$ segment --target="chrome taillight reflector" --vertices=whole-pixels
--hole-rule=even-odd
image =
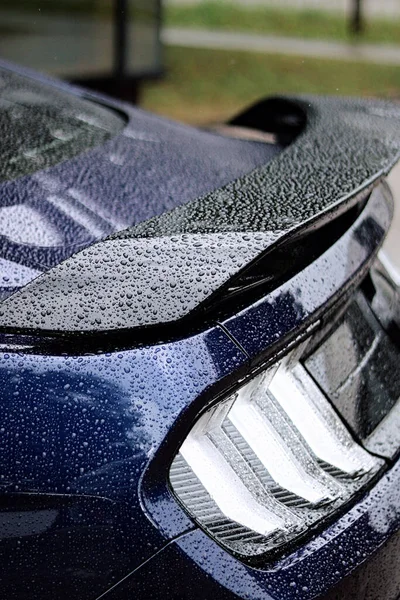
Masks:
[[[170,481],[175,494],[191,515],[205,530],[224,546],[237,553],[248,557],[268,552],[295,538],[309,527],[349,500],[384,464],[381,460],[371,455],[358,445],[318,387],[299,361],[297,350],[277,365],[260,374],[228,398],[211,407],[200,417],[183,443],[171,466]]]

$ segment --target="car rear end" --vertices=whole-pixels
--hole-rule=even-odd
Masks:
[[[220,323],[247,354],[249,370],[229,390],[205,397],[205,407],[181,432],[182,443],[169,468],[169,486],[171,495],[196,523],[197,529],[181,537],[114,591],[110,599],[127,590],[144,591],[146,582],[154,576],[154,587],[150,588],[155,596],[166,589],[177,597],[310,598],[399,598],[399,521],[399,365],[396,268],[385,253],[383,215],[390,217],[390,193],[383,183],[374,189],[356,221],[336,243],[303,271],[259,301]],[[162,470],[155,459],[153,478]],[[156,519],[163,524],[163,515],[156,511]]]
[[[100,123],[106,106],[114,115],[88,145],[40,168],[13,173],[3,189],[3,199],[17,194],[20,204],[32,202],[48,223],[61,223],[54,210],[65,213],[74,245],[48,226],[46,234],[57,238],[53,248],[13,240],[9,230],[4,232],[2,260],[33,270],[12,287],[5,283],[0,315],[2,353],[0,359],[2,442],[0,544],[3,589],[8,598],[231,598],[274,599],[349,598],[394,600],[400,596],[399,562],[400,482],[399,266],[386,241],[393,217],[393,200],[385,178],[400,156],[400,109],[392,104],[331,98],[279,98],[261,102],[238,117],[230,125],[250,139],[233,141],[224,134],[187,131],[148,117],[128,107],[63,87],[57,93],[95,102]],[[138,143],[145,153],[149,172],[134,202]],[[216,155],[237,157],[212,170],[206,150],[212,147]],[[156,204],[156,195],[168,191],[163,210]],[[161,170],[172,148],[176,154],[168,169]],[[51,201],[40,204],[40,185]],[[174,202],[169,195],[175,184],[180,201]],[[146,215],[129,221],[129,211]]]

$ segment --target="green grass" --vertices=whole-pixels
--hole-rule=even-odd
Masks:
[[[400,69],[396,66],[380,65],[277,55],[269,55],[246,52],[167,47],[165,59],[167,69],[165,78],[161,82],[147,83],[144,87],[141,105],[150,110],[180,120],[196,124],[201,124],[227,119],[247,104],[267,95],[286,93],[308,93],[371,96],[400,99]]]
[[[248,7],[240,6],[221,0],[205,0],[193,5],[167,5],[164,10],[166,25],[174,26],[209,28],[236,31],[243,31],[315,39],[328,39],[349,40],[348,23],[344,16],[333,12],[308,9],[282,9],[271,7]],[[400,44],[400,19],[375,19],[366,23],[365,31],[359,38],[362,42]]]

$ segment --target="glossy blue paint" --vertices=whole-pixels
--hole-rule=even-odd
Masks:
[[[115,351],[121,341],[115,333],[95,341],[102,350],[91,354],[79,346],[82,337],[73,337],[74,347],[61,336],[50,340],[11,335],[1,335],[0,376],[0,591],[5,598],[93,600],[104,593],[107,598],[197,598],[310,599],[324,593],[374,553],[400,526],[399,505],[400,465],[393,467],[360,502],[323,532],[280,560],[254,569],[233,558],[196,527],[168,490],[167,473],[173,456],[202,408],[236,386],[254,367],[297,336],[364,274],[385,233],[390,216],[389,207],[374,196],[355,224],[328,252],[265,298],[227,320],[195,335],[178,325],[174,342],[134,347],[126,330],[121,351]],[[2,288],[12,291],[74,252],[100,238],[181,205],[220,186],[266,161],[266,146],[238,144],[160,120],[118,103],[109,104],[130,114],[130,121],[123,133],[100,147],[31,177],[5,182],[0,187],[2,205],[16,201],[46,211],[44,199],[56,196],[73,209],[83,198],[87,217],[95,220],[98,235],[88,235],[88,229],[66,231],[65,244],[52,248],[17,245],[5,237],[0,238]],[[312,197],[301,158],[319,145],[312,136],[295,165],[300,175],[284,179],[295,184],[293,189],[280,185],[282,173],[273,180],[284,197],[280,205],[266,182],[268,172],[251,183],[260,202],[268,192],[270,205],[256,212],[243,180],[207,203],[208,209],[220,206],[218,214],[200,211],[195,218],[167,214],[165,230],[215,227],[239,232],[247,213],[254,216],[250,228],[268,227],[273,239],[294,224],[299,225],[347,198],[354,199],[357,186],[367,187],[393,163],[395,150],[388,113],[376,113],[379,122],[350,144],[360,173],[346,186],[349,178],[343,167],[337,184]],[[364,136],[377,135],[384,114],[387,142],[370,153],[371,166],[365,161]],[[341,106],[360,126],[370,123],[364,104],[351,109]],[[46,215],[57,228],[74,220],[53,207]],[[336,127],[325,140],[327,148],[336,147],[340,160],[349,161],[347,150],[332,142]],[[170,180],[173,144],[178,158],[176,176]],[[195,288],[187,272],[188,285],[182,285],[189,297]],[[232,209],[241,194],[243,211]],[[70,87],[51,83],[67,91]]]
[[[107,587],[140,564],[175,536],[193,527],[192,523],[174,501],[164,513],[169,524],[164,530],[153,523],[143,507],[141,477],[151,457],[172,440],[175,448],[178,443],[174,430],[182,420],[191,422],[193,406],[200,411],[199,400],[208,388],[224,384],[245,365],[246,358],[220,328],[216,327],[196,336],[174,343],[98,355],[50,356],[26,353],[27,348],[2,353],[0,357],[0,463],[2,502],[8,512],[0,529],[0,556],[9,556],[11,543],[14,552],[4,564],[13,564],[9,571],[2,569],[1,584],[3,590],[8,590],[8,598],[31,597],[31,586],[15,586],[15,572],[21,573],[19,582],[35,582],[38,597],[67,597],[74,590],[74,598],[87,598]],[[26,524],[26,535],[20,535],[18,524],[23,518],[16,507],[15,493],[21,503],[27,493],[36,496],[30,509],[32,525]],[[43,517],[43,510],[54,510],[59,514],[37,533],[33,524]],[[49,564],[49,576],[41,581],[37,563]],[[96,501],[95,509],[82,511],[79,505]],[[85,538],[82,553],[76,546],[76,540]],[[99,544],[108,548],[107,554],[98,556]],[[16,521],[15,529],[10,533],[10,518]],[[110,552],[110,568],[103,567]],[[67,500],[70,504],[68,510],[61,509]],[[27,549],[23,552],[17,551],[20,544]],[[58,560],[51,559],[55,551]]]
[[[84,104],[87,98],[96,101],[110,111],[123,116],[126,125],[105,142],[45,169],[38,165],[35,173],[0,182],[0,196],[1,208],[19,206],[29,210],[30,217],[19,224],[18,238],[26,236],[31,242],[19,243],[4,231],[0,231],[1,280],[0,287],[10,291],[57,264],[74,253],[98,240],[190,201],[221,186],[263,164],[280,152],[281,146],[227,138],[212,132],[202,131],[152,115],[126,104],[113,101],[45,77],[34,74],[32,84],[34,93],[44,96],[62,91],[68,92],[64,97]],[[0,63],[1,72],[17,78],[19,74],[33,78],[29,70],[12,67],[9,72],[6,64]],[[57,232],[58,243],[43,244],[43,232],[47,229]],[[28,80],[18,82],[22,89]]]
[[[303,270],[270,294],[223,322],[224,326],[241,345],[252,359],[262,360],[266,353],[292,334],[298,335],[301,330],[316,321],[322,310],[326,310],[334,302],[365,272],[383,240],[392,218],[392,206],[388,191],[381,187],[374,190],[364,209],[352,226],[333,246]]]
[[[397,554],[388,556],[384,549],[384,544],[400,527],[400,508],[398,500],[398,492],[400,484],[400,461],[358,503],[321,534],[278,561],[256,568],[245,565],[228,554],[199,529],[183,535],[105,596],[105,600],[112,600],[172,597],[199,600],[206,598],[221,598],[225,600],[241,597],[262,600],[308,600],[325,597],[326,592],[364,563],[377,551],[375,561],[379,566],[379,556],[382,551],[381,567],[374,569],[374,578],[366,582],[366,568],[358,587],[350,585],[345,595],[337,596],[341,600],[348,598],[373,598],[377,600],[393,598],[393,590],[398,590],[400,585],[399,535],[395,536]],[[393,567],[391,591],[381,584],[381,573],[386,572],[388,563]]]
[[[56,598],[91,598],[102,590],[108,588],[112,582],[117,581],[130,569],[133,561],[128,543],[136,529],[126,507],[106,499],[80,495],[46,494],[31,494],[0,495],[0,531],[1,597],[14,599],[31,598],[49,600]],[[149,544],[152,540],[150,535],[145,535]],[[136,552],[142,552],[137,545]]]

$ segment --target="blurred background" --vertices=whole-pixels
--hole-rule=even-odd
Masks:
[[[0,4],[0,57],[128,99],[152,111],[194,124],[204,124],[228,119],[245,105],[263,96],[283,92],[375,96],[400,100],[400,0],[249,0],[2,0]]]

